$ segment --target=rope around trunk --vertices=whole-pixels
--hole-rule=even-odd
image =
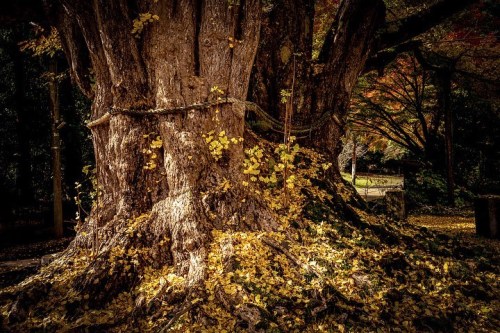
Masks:
[[[102,116],[97,119],[87,123],[87,128],[92,128],[99,125],[107,124],[114,115],[149,116],[185,113],[192,110],[200,110],[225,104],[236,104],[243,105],[245,110],[253,112],[257,117],[261,119],[274,131],[282,133],[286,124],[273,117],[261,108],[260,106],[253,102],[240,100],[232,97],[228,97],[213,101],[183,106],[166,108],[142,110],[138,109],[129,109],[113,107]],[[313,130],[321,127],[329,119],[334,111],[330,110],[325,112],[315,121],[307,125],[294,126],[290,133],[296,135],[305,134],[310,135]],[[340,126],[340,120],[333,114],[333,120]]]

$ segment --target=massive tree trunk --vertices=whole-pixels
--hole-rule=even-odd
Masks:
[[[241,142],[224,151],[221,159],[215,162],[202,135],[223,132],[230,138],[244,137],[244,110],[242,104],[233,101],[246,99],[250,74],[259,42],[261,8],[258,1],[246,1],[230,6],[224,1],[201,2],[183,1],[143,5],[133,9],[126,1],[83,3],[62,2],[62,7],[53,4],[50,9],[61,34],[74,79],[86,94],[93,97],[92,115],[94,119],[91,128],[95,150],[98,185],[98,201],[89,221],[73,243],[73,247],[93,247],[96,252],[107,252],[123,238],[118,231],[139,215],[148,214],[142,226],[153,243],[168,234],[171,242],[171,258],[181,274],[187,276],[191,286],[203,280],[207,241],[213,228],[252,229],[272,230],[276,225],[267,210],[241,186],[242,147]],[[325,137],[314,141],[336,161],[351,91],[369,53],[375,31],[383,22],[383,3],[369,5],[361,0],[344,1],[320,58],[325,65],[318,78],[321,88],[315,96],[317,113],[333,110],[323,129]],[[151,14],[151,22],[147,20],[138,36],[129,35],[132,20],[145,11]],[[224,97],[231,97],[231,104],[222,99],[221,104],[203,108],[195,105],[218,98],[218,92],[210,92],[215,85],[224,92]],[[171,109],[178,107],[188,107],[182,112],[152,115],[142,115],[149,109]],[[210,191],[225,180],[231,182],[231,189],[223,194]],[[91,86],[82,66],[91,63],[95,85]],[[311,13],[310,2],[303,2],[296,9],[297,13]],[[288,59],[283,80],[290,81],[290,59]],[[285,52],[289,57],[301,49],[292,48]],[[310,58],[310,49],[305,48],[303,57]],[[293,34],[297,29],[291,27],[286,30]],[[293,47],[280,43],[280,49]],[[310,33],[302,44],[310,42]],[[306,25],[297,30],[310,30]]]
[[[93,97],[91,130],[94,144],[97,173],[98,197],[88,223],[84,224],[70,248],[76,251],[81,248],[92,248],[98,258],[82,277],[81,285],[100,291],[95,299],[108,298],[127,285],[126,281],[107,278],[109,254],[115,246],[126,247],[153,244],[142,259],[154,261],[156,266],[173,265],[180,276],[184,276],[191,287],[201,284],[205,276],[207,247],[213,229],[250,230],[274,230],[276,222],[260,202],[242,185],[241,170],[243,159],[242,143],[232,144],[216,162],[203,136],[212,131],[228,138],[242,138],[244,134],[244,106],[234,100],[246,100],[249,77],[259,39],[260,5],[258,1],[241,1],[239,5],[230,6],[224,1],[189,2],[163,2],[143,8],[129,8],[127,1],[63,3],[63,7],[51,6],[72,70],[73,78],[88,95]],[[148,24],[137,39],[130,33],[133,19],[140,13],[149,12],[160,19]],[[81,64],[91,62],[96,85],[91,89],[84,75],[78,73]],[[222,92],[210,90],[216,86],[231,98],[232,104],[222,99],[202,108],[198,104],[216,100]],[[136,221],[135,228],[144,236],[140,239],[127,237],[130,221]],[[166,114],[144,115],[147,109],[163,109]],[[231,188],[224,192],[214,190],[226,180]],[[169,250],[157,248],[163,239],[168,239]],[[181,112],[167,112],[177,107],[187,107]],[[88,53],[77,42],[83,39]],[[110,110],[124,110],[109,115]],[[239,41],[231,46],[231,38]],[[97,279],[98,285],[90,283]]]
[[[261,9],[258,1],[248,1],[232,6],[216,0],[201,3],[186,1],[156,4],[142,8],[130,8],[125,1],[82,3],[74,4],[64,1],[63,8],[53,7],[66,52],[69,56],[74,78],[93,100],[92,113],[95,121],[91,127],[95,151],[99,195],[89,223],[85,224],[73,243],[72,248],[91,247],[104,259],[95,261],[81,284],[86,285],[109,270],[104,260],[115,245],[123,245],[129,221],[146,214],[139,227],[149,243],[159,243],[167,234],[170,241],[169,254],[155,264],[173,264],[191,286],[201,282],[205,273],[206,248],[212,229],[255,230],[272,230],[277,226],[271,215],[241,184],[242,147],[241,142],[224,152],[222,158],[215,162],[202,135],[223,132],[230,138],[243,138],[244,110],[240,103],[224,103],[210,107],[195,106],[218,97],[209,91],[216,86],[234,100],[246,100],[250,72],[258,45]],[[325,50],[326,58],[321,82],[333,90],[321,89],[317,102],[319,110],[335,110],[331,118],[342,123],[327,122],[323,149],[333,146],[337,148],[343,129],[342,120],[345,116],[351,90],[369,52],[369,46],[377,27],[383,20],[383,7],[367,5],[360,1],[346,1],[337,18],[336,38],[333,46]],[[145,11],[160,18],[148,23],[138,37],[123,32],[131,30],[131,21]],[[78,71],[88,53],[96,83],[93,90]],[[185,112],[153,115],[143,115],[148,109],[169,109],[188,106]],[[100,278],[101,291],[115,291],[108,279]],[[214,191],[227,178],[232,188],[224,193]],[[87,53],[77,42],[82,39],[86,43]],[[152,248],[150,256],[156,259],[158,249]]]
[[[60,1],[46,1],[48,13],[58,28],[73,79],[87,96],[93,98],[91,129],[96,160],[97,200],[88,220],[79,227],[79,232],[62,259],[45,271],[46,276],[55,280],[61,269],[57,264],[66,259],[73,265],[71,279],[78,294],[87,296],[85,304],[97,308],[119,297],[120,293],[138,286],[149,268],[168,268],[185,281],[185,290],[180,293],[167,286],[149,301],[180,305],[166,315],[160,308],[157,315],[171,318],[171,324],[203,295],[207,275],[224,275],[238,265],[232,259],[231,231],[280,231],[279,238],[294,242],[285,226],[280,224],[259,192],[244,186],[242,168],[244,159],[243,148],[245,105],[251,72],[258,47],[262,9],[258,0],[243,0],[232,2],[217,0],[195,1],[191,0],[134,2],[126,0]],[[336,167],[351,92],[370,52],[377,28],[384,22],[383,1],[344,0],[319,60],[313,82],[317,91],[306,88],[295,101],[297,107],[304,105],[303,113],[326,120],[319,132],[315,130],[314,145],[327,153],[330,160]],[[294,52],[303,52],[308,58],[310,49],[295,48],[286,39],[271,48],[283,50],[277,60],[282,62],[280,80],[271,84],[274,90],[269,106],[276,105],[277,89],[289,89],[290,78],[307,78],[312,72],[307,63],[296,56],[296,66],[291,66]],[[243,328],[254,332],[261,316],[273,316],[265,309],[244,300],[244,291],[225,292],[222,285],[214,295],[231,315],[244,322]],[[317,270],[290,253],[288,249],[260,235],[255,238],[279,254],[272,258],[294,262],[293,271],[325,281]],[[307,313],[316,314],[326,311],[334,299],[348,303],[334,288],[321,286],[310,293],[314,301],[306,304]],[[208,267],[210,242],[218,231],[229,231],[229,241],[220,244],[221,268]],[[25,320],[26,299],[19,298],[10,310],[9,321]],[[345,209],[349,218],[365,226],[350,206],[334,203],[332,198],[329,204],[340,210]],[[45,282],[38,278],[26,298],[46,293]],[[133,316],[152,308],[139,297],[129,312]],[[283,1],[296,13],[310,13],[310,1],[299,2],[295,8],[291,2]],[[82,303],[77,302],[63,309],[71,319]],[[272,312],[287,311],[286,306],[297,303],[292,298],[286,305],[279,303]],[[215,138],[222,141],[233,139],[229,145],[206,145]],[[83,249],[93,251],[85,254],[86,265],[77,266]],[[297,27],[292,24],[284,30],[295,36]],[[334,167],[330,176],[340,178],[338,168]],[[330,192],[323,197],[340,197],[339,193]],[[277,274],[289,273],[278,264]],[[326,165],[317,159],[310,164]],[[130,33],[135,18],[135,35]],[[307,30],[305,24],[298,29]]]

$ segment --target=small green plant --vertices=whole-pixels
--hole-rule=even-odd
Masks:
[[[289,144],[281,144],[275,149],[275,153],[278,154],[280,163],[276,164],[274,168],[276,172],[281,172],[283,176],[284,183],[284,187],[289,189],[293,189],[296,178],[293,174],[290,174],[295,168],[294,164],[295,158],[297,154],[300,150],[300,145],[296,144],[291,147],[289,146],[297,139],[293,136],[289,136]]]
[[[243,138],[229,138],[224,130],[223,130],[216,134],[214,130],[213,130],[202,136],[205,140],[205,141],[209,146],[209,151],[216,161],[220,160],[222,158],[224,151],[228,150],[231,144],[237,144],[243,141]]]
[[[245,150],[246,157],[243,162],[243,173],[248,176],[250,181],[255,182],[258,180],[258,177],[261,173],[261,168],[262,160],[264,156],[263,151],[258,145],[253,147]],[[244,182],[244,185],[248,185],[248,182]]]

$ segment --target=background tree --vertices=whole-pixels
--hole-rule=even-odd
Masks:
[[[340,155],[339,153],[338,162],[340,172],[345,172],[346,168],[353,157],[353,153],[355,145],[352,139],[352,135],[346,135],[343,142],[343,149]],[[358,158],[362,157],[367,151],[367,146],[364,144],[359,144],[359,142],[356,146],[356,153],[355,153]]]
[[[2,102],[5,122],[12,126],[10,132],[5,126],[2,144],[2,152],[4,152],[2,160],[2,193],[6,193],[4,209],[8,210],[12,210],[8,197],[18,197],[17,201],[26,204],[30,204],[34,199],[34,194],[32,182],[31,154],[29,140],[29,115],[27,99],[27,95],[26,60],[16,43],[20,34],[19,29],[15,30],[3,30],[1,47],[4,77],[2,89]],[[14,165],[9,163],[8,157],[12,155],[17,157]],[[17,189],[18,194],[8,188]],[[18,140],[12,140],[13,137]],[[11,131],[15,128],[15,132]]]
[[[33,51],[35,56],[50,56],[48,71],[45,75],[49,91],[50,110],[51,120],[51,147],[52,165],[53,213],[54,235],[58,238],[62,238],[64,233],[63,224],[63,203],[61,149],[60,130],[66,124],[62,121],[61,112],[61,107],[59,89],[59,84],[60,78],[58,70],[58,60],[56,56],[61,49],[57,32],[53,27],[48,34],[41,27],[37,27],[37,35],[35,39],[23,43],[22,49],[26,50],[29,49]]]
[[[384,76],[377,76],[375,72],[367,74],[359,82],[357,92],[353,101],[352,111],[350,115],[350,120],[361,131],[379,136],[396,143],[403,147],[415,157],[436,165],[441,157],[436,150],[443,113],[442,109],[437,106],[436,89],[431,81],[431,74],[423,69],[414,57],[406,55],[402,55],[392,64],[385,69]]]

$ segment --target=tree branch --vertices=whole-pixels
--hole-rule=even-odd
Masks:
[[[384,67],[385,67],[395,60],[399,54],[411,51],[420,46],[421,42],[419,41],[412,40],[402,43],[390,48],[381,50],[373,54],[367,61],[364,68],[363,73],[366,73],[373,70],[378,70],[382,71]]]
[[[403,19],[387,23],[384,28],[379,31],[378,40],[374,48],[371,56],[367,61],[364,72],[378,69],[381,70],[395,59],[398,54],[414,50],[420,46],[422,42],[411,40],[411,39],[438,25],[448,18],[472,4],[478,0],[443,0],[426,9]]]
[[[379,34],[378,50],[383,50],[387,48],[392,47],[409,40],[425,32],[470,5],[478,0],[442,0],[424,10],[403,19],[388,23],[384,29]]]

